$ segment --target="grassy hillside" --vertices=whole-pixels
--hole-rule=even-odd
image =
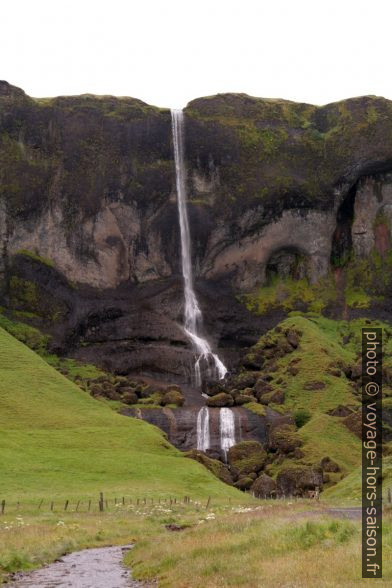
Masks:
[[[16,501],[46,497],[50,498],[91,496],[101,491],[111,494],[120,492],[129,496],[162,496],[169,495],[201,497],[209,495],[216,497],[240,496],[238,492],[220,482],[199,464],[183,457],[181,453],[169,444],[159,430],[142,421],[118,415],[104,404],[95,400],[56,371],[34,352],[0,328],[0,444],[1,448],[0,473],[0,497]]]
[[[361,338],[361,329],[368,323],[369,319],[358,319],[350,322],[332,320],[310,313],[305,316],[294,313],[274,329],[265,334],[251,350],[249,356],[263,355],[264,363],[261,373],[271,377],[269,384],[274,391],[284,391],[284,401],[282,405],[271,407],[303,418],[297,433],[303,443],[301,448],[302,458],[287,457],[269,466],[269,473],[274,476],[282,469],[293,464],[318,465],[323,457],[329,457],[338,463],[340,472],[328,474],[330,479],[325,485],[324,497],[339,500],[359,500],[361,495],[361,443],[359,438],[345,426],[343,418],[329,414],[339,406],[349,407],[355,411],[360,407],[361,395],[360,381],[351,379],[345,374],[360,362]],[[372,325],[383,327],[384,356],[383,361],[385,375],[383,389],[385,395],[384,408],[389,407],[392,393],[390,381],[392,354],[392,334],[389,326],[379,321],[372,321]],[[299,334],[298,347],[289,353],[279,352],[285,339],[283,333],[293,331]],[[392,460],[387,447],[384,459],[384,477],[385,487],[392,486]]]

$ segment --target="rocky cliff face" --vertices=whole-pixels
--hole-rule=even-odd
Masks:
[[[13,311],[29,313],[29,320],[51,332],[56,350],[99,363],[110,370],[185,381],[192,356],[180,325],[182,312],[179,232],[176,201],[170,112],[130,98],[84,96],[34,100],[5,82],[0,82],[0,263],[3,305]],[[274,283],[275,276],[316,284],[338,269],[347,269],[344,277],[333,286],[340,292],[354,280],[360,260],[373,260],[375,273],[381,262],[384,276],[391,273],[388,255],[391,235],[392,103],[382,98],[363,97],[321,107],[278,100],[262,100],[243,95],[220,95],[191,102],[185,110],[189,208],[197,289],[205,317],[206,329],[228,363],[234,365],[240,349],[253,343],[264,330],[274,325],[286,309],[278,305],[256,316],[239,301],[237,296]],[[380,283],[373,293],[374,279],[367,296],[380,295]]]

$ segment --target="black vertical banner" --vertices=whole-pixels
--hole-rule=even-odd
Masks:
[[[362,578],[382,578],[382,572],[382,328],[362,328]]]

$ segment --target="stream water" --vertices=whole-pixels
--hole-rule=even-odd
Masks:
[[[123,566],[122,561],[125,552],[133,546],[129,545],[124,547],[109,547],[85,550],[69,554],[54,563],[43,568],[26,574],[18,574],[15,580],[8,585],[13,588],[134,588],[140,588],[145,585],[133,580],[129,570]]]

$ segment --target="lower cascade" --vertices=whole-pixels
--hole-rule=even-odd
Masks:
[[[210,448],[210,439],[209,416],[209,412],[207,407],[202,407],[199,411],[197,417],[197,450],[205,451]]]
[[[184,316],[184,330],[191,342],[197,356],[194,367],[195,383],[198,388],[202,385],[202,367],[209,377],[223,379],[227,371],[225,366],[218,356],[213,352],[209,343],[200,333],[200,325],[202,321],[202,315],[193,285],[193,276],[191,258],[191,242],[186,200],[186,179],[184,155],[184,135],[183,112],[179,110],[171,110],[176,181],[177,199],[179,215],[181,242],[182,269],[184,284],[185,311]]]
[[[235,420],[233,411],[229,408],[220,408],[220,443],[225,459],[227,458],[227,453],[230,448],[236,443],[235,438]]]

